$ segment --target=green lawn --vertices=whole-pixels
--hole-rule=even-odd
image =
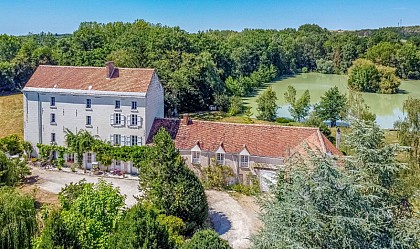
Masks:
[[[23,138],[23,95],[19,93],[18,94],[6,95],[0,96],[0,138],[8,135],[15,134]]]

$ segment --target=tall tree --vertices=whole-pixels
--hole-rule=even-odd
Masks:
[[[398,137],[401,144],[405,146],[410,146],[410,155],[415,163],[420,166],[420,104],[420,99],[413,98],[409,97],[403,104],[403,109],[406,115],[404,119],[396,122],[394,125],[398,130]]]
[[[194,230],[202,226],[208,215],[208,205],[203,186],[197,177],[186,165],[170,136],[162,127],[153,138],[153,144],[144,161],[140,164],[139,175],[139,188],[143,194],[142,199],[150,202],[159,209],[164,211],[166,215],[172,215],[180,218],[186,223],[186,232],[190,233]]]
[[[294,87],[292,86],[288,86],[288,88],[287,92],[285,92],[284,96],[286,101],[290,104],[289,111],[294,119],[299,122],[307,116],[309,112],[310,108],[310,97],[309,90],[306,90],[298,100],[296,100],[296,91]]]
[[[315,109],[318,116],[324,120],[327,120],[331,122],[331,126],[334,127],[336,126],[336,121],[344,118],[345,116],[346,103],[347,99],[345,94],[340,94],[337,86],[330,88],[322,97],[321,95],[321,100],[318,105],[315,106]]]
[[[0,249],[11,249],[30,248],[34,236],[38,229],[37,226],[36,213],[34,200],[28,196],[22,194],[12,188],[4,187],[0,189]]]
[[[276,112],[278,107],[276,103],[277,99],[276,93],[275,93],[271,87],[268,87],[258,98],[256,101],[258,105],[257,108],[258,113],[257,118],[263,120],[270,121],[274,121],[277,115]]]

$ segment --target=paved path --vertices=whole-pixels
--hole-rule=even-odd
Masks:
[[[260,224],[257,217],[258,207],[252,197],[241,196],[238,200],[231,197],[228,193],[219,191],[209,190],[206,193],[209,205],[210,213],[209,212],[210,219],[213,224],[215,230],[220,234],[222,238],[226,239],[233,248],[240,249],[249,248],[250,244],[249,237],[256,232]],[[133,206],[136,202],[134,196],[138,196],[140,193],[138,189],[138,181],[119,178],[113,178],[85,175],[55,171],[41,169],[34,167],[31,175],[40,177],[37,185],[44,190],[55,193],[59,193],[62,187],[72,182],[77,182],[84,179],[88,182],[97,183],[101,178],[119,188],[121,193],[126,196],[126,202],[127,206]]]
[[[137,202],[134,196],[138,196],[140,193],[137,187],[138,186],[138,182],[134,180],[129,180],[117,178],[100,177],[96,176],[84,175],[80,174],[63,172],[48,170],[40,169],[36,167],[32,167],[32,176],[38,176],[40,180],[39,187],[44,190],[58,194],[65,185],[73,182],[77,182],[84,179],[90,183],[97,183],[99,179],[103,179],[111,183],[116,187],[119,187],[121,193],[126,196],[126,202],[125,200],[127,206],[133,206]]]

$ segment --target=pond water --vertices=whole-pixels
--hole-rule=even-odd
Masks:
[[[297,92],[297,97],[298,99],[307,88],[309,90],[311,97],[311,104],[314,104],[320,101],[320,97],[329,89],[334,86],[337,86],[341,92],[348,94],[347,83],[347,76],[343,75],[337,75],[314,73],[308,73],[287,77],[267,84],[267,86],[271,86],[276,93],[278,99],[277,104],[280,108],[278,109],[277,114],[280,117],[291,117],[288,109],[288,105],[284,98],[284,94],[287,90],[288,85],[294,86]],[[369,106],[371,111],[376,114],[378,124],[383,128],[392,128],[395,121],[403,117],[403,111],[402,109],[403,103],[409,96],[417,98],[420,98],[420,80],[411,81],[402,81],[400,88],[400,93],[396,94],[388,94],[362,93],[365,103]],[[254,97],[244,98],[245,104],[252,107],[251,111],[255,114],[257,113],[257,107],[256,100],[259,94],[266,89],[260,89]]]

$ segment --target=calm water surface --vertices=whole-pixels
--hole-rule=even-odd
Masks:
[[[320,97],[329,89],[334,86],[337,86],[341,92],[348,94],[347,83],[347,76],[343,75],[331,75],[316,73],[307,73],[286,78],[273,82],[269,84],[277,94],[278,99],[277,103],[280,107],[277,112],[278,116],[289,117],[288,105],[284,98],[284,94],[287,90],[288,85],[294,86],[297,92],[298,99],[307,88],[310,92],[311,98],[311,103],[314,104],[320,101]],[[376,114],[378,124],[383,128],[392,128],[395,121],[403,117],[402,104],[410,96],[417,98],[420,98],[420,80],[415,81],[402,81],[400,88],[401,93],[395,94],[387,94],[365,93],[362,94],[366,104],[369,106],[371,111]],[[245,98],[245,103],[252,107],[251,111],[256,115],[256,100],[258,96],[264,89],[261,89],[256,96],[249,98]]]

